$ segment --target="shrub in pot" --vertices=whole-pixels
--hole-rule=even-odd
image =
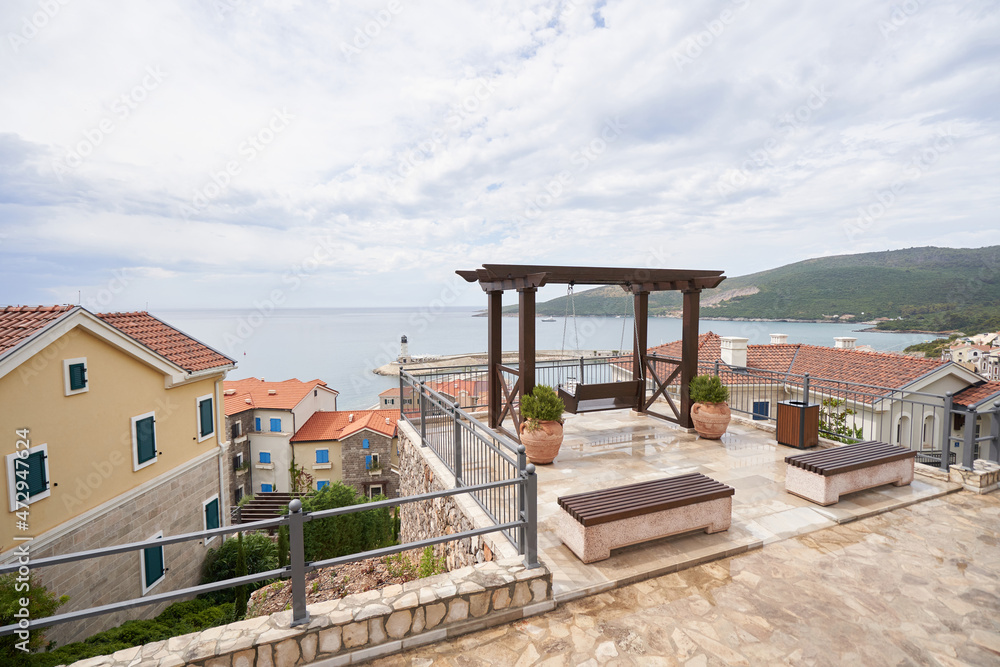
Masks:
[[[712,439],[719,439],[726,431],[731,419],[731,413],[727,403],[729,396],[728,388],[724,386],[718,376],[710,375],[699,375],[692,379],[690,385],[690,397],[693,404],[691,408],[691,417],[695,428],[701,438]]]
[[[530,462],[537,465],[551,463],[557,455],[563,439],[563,427],[562,416],[565,406],[554,390],[548,386],[537,385],[531,393],[522,397],[520,403],[520,411],[522,422],[520,428],[521,442],[525,447],[526,455]]]

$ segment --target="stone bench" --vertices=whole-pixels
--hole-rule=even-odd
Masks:
[[[558,497],[557,535],[585,564],[609,558],[612,549],[672,535],[702,529],[708,534],[723,531],[730,527],[734,489],[697,472],[658,480]]]
[[[895,486],[909,485],[913,478],[916,452],[906,448],[875,441],[868,441],[855,444],[786,457],[786,491],[823,506],[835,504],[842,495],[891,483]]]

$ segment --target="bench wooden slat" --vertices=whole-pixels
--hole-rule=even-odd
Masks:
[[[867,441],[851,445],[786,457],[786,463],[813,473],[825,476],[830,476],[894,461],[915,457],[916,452],[906,448],[875,441]]]
[[[676,477],[561,497],[557,503],[576,520],[586,527],[722,498],[733,496],[736,490],[697,472]]]

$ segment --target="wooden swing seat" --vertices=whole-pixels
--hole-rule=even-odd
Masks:
[[[575,392],[571,394],[560,385],[558,389],[558,395],[562,399],[567,411],[573,414],[616,409],[631,408],[635,406],[637,397],[643,385],[643,380],[632,380],[606,383],[588,384],[580,383],[575,386]]]

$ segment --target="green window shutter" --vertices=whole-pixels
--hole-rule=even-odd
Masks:
[[[205,505],[205,519],[206,529],[211,529],[218,528],[220,524],[219,509],[219,499],[215,499]]]
[[[144,549],[145,581],[145,587],[148,588],[163,576],[164,572],[163,555],[163,547],[153,547]]]
[[[48,480],[45,473],[45,453],[42,451],[38,451],[29,455],[27,459],[28,469],[27,481],[29,497],[35,495],[42,493],[48,489]]]
[[[154,417],[148,417],[135,423],[137,446],[137,458],[139,464],[143,464],[155,458],[156,454],[154,427]]]
[[[214,432],[213,407],[213,402],[211,398],[199,402],[199,404],[201,431],[200,432],[202,437],[207,436]]]
[[[72,364],[69,366],[70,390],[74,391],[86,388],[87,381],[85,364],[81,363],[76,364]]]

